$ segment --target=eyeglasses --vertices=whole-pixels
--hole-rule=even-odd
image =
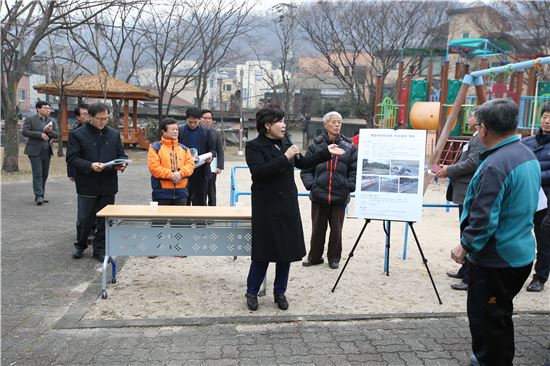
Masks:
[[[106,117],[91,117],[93,118],[100,121],[106,121],[110,118],[108,116]]]

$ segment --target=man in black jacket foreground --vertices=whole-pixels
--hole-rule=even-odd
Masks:
[[[357,151],[350,138],[344,136],[340,134],[342,118],[338,112],[329,112],[323,117],[325,133],[315,138],[314,142],[308,149],[306,156],[314,154],[332,144],[336,144],[345,151],[344,155],[332,157],[329,161],[319,164],[314,168],[302,170],[300,175],[304,185],[310,192],[312,223],[312,232],[308,259],[302,263],[306,267],[323,263],[324,242],[328,223],[331,229],[328,243],[327,258],[331,269],[338,269],[342,248],[342,229],[345,216],[345,208],[350,199],[350,193],[355,191],[357,156]]]
[[[122,171],[126,168],[126,164],[122,164],[106,167],[102,164],[115,159],[126,158],[119,132],[107,125],[109,117],[109,109],[105,104],[97,103],[89,107],[90,122],[69,134],[66,161],[74,170],[74,176],[78,196],[77,231],[77,240],[73,254],[73,258],[78,259],[82,257],[84,251],[87,247],[87,239],[92,225],[96,222],[96,231],[93,243],[93,257],[100,261],[104,261],[105,251],[105,218],[96,218],[97,212],[109,204],[114,204],[116,194],[118,190],[118,182],[117,171]]]

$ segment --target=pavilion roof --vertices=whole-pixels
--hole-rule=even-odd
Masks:
[[[98,75],[79,76],[71,82],[67,82],[63,92],[66,96],[107,98],[112,99],[147,100],[153,100],[158,98],[156,94],[143,89],[136,86],[117,79],[107,74],[106,70],[102,70]],[[32,87],[38,92],[51,95],[60,95],[61,89],[60,83],[37,84]]]

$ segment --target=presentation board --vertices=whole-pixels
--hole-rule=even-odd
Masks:
[[[405,129],[396,130],[390,129],[360,129],[355,198],[355,216],[359,218],[411,222],[420,222],[422,214],[422,207],[425,157],[426,131]]]

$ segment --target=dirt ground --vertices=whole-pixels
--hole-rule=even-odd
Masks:
[[[455,208],[448,212],[440,208],[424,208],[422,222],[415,224],[420,243],[444,305],[439,305],[418,249],[411,235],[408,241],[407,256],[404,260],[404,223],[393,223],[391,229],[390,276],[383,272],[385,238],[381,221],[374,221],[369,224],[335,292],[330,292],[365,222],[348,216],[344,224],[343,256],[340,270],[331,270],[327,263],[307,268],[297,262],[292,264],[287,292],[290,308],[283,315],[322,315],[466,312],[466,292],[451,290],[450,285],[454,280],[446,276],[445,271],[459,268],[450,258],[450,250],[458,241],[458,215]],[[98,299],[85,316],[86,319],[147,319],[201,317],[227,317],[243,315],[262,316],[283,314],[273,302],[272,291],[274,271],[273,264],[268,271],[267,297],[260,297],[258,312],[248,312],[245,302],[246,279],[250,258],[214,257],[163,258],[154,259],[131,257],[119,272],[116,283],[108,286],[108,300]],[[524,290],[515,299],[515,311],[550,310],[550,298],[547,291],[540,293],[529,293]],[[424,198],[424,203],[444,203],[447,181],[431,184]],[[229,205],[230,170],[228,168],[218,179],[218,205]],[[307,247],[311,233],[310,204],[307,197],[299,197]],[[247,169],[237,170],[238,190],[250,191],[250,176]],[[227,163],[225,167],[244,164],[241,158]],[[296,180],[299,191],[305,191],[297,173]],[[250,205],[250,197],[243,196],[241,205]],[[348,212],[353,213],[353,199]]]

